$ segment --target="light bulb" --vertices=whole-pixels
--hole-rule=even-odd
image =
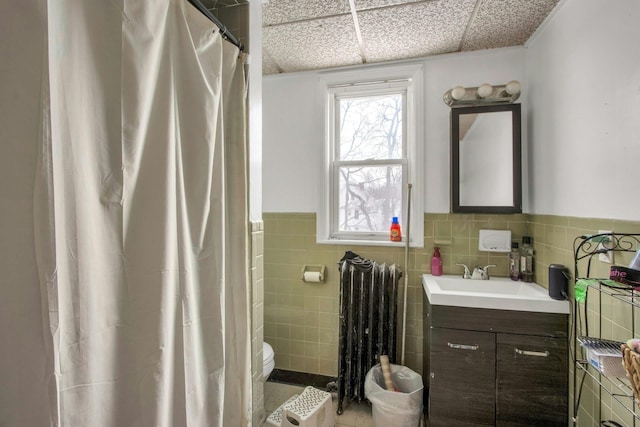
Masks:
[[[487,83],[480,85],[477,90],[478,97],[485,98],[488,96],[492,94],[493,89],[491,85]]]
[[[519,81],[514,80],[507,83],[507,84],[505,88],[506,92],[510,95],[515,95],[521,92],[521,86]]]
[[[457,86],[452,89],[451,96],[454,100],[461,100],[464,96],[466,92],[465,88],[461,86]]]

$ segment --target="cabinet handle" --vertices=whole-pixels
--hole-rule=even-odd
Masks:
[[[447,342],[448,347],[455,349],[473,350],[477,350],[479,349],[479,345],[470,345],[458,344]]]
[[[550,352],[548,351],[541,352],[533,351],[522,350],[518,348],[514,348],[515,353],[527,356],[546,357],[550,356]]]

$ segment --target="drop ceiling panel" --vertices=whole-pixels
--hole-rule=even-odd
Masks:
[[[362,63],[358,47],[352,18],[350,14],[328,18],[272,26],[263,28],[263,49],[282,72],[290,72],[303,70],[333,67]]]
[[[520,45],[524,44],[556,5],[559,0],[483,0],[480,4],[475,18],[470,24],[465,42],[461,48],[465,51]]]
[[[268,53],[264,50],[263,49],[262,71],[263,75],[276,74],[281,72],[281,71]]]
[[[271,0],[263,6],[263,25],[265,26],[309,19],[327,17],[343,14],[350,14],[350,9],[348,0]]]
[[[420,2],[381,9],[376,9],[358,12],[358,16],[365,48],[367,62],[373,62],[418,57],[450,52],[458,51],[468,22],[473,12],[476,0],[450,0],[433,2]]]

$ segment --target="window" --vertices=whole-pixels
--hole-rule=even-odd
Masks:
[[[420,220],[411,223],[420,229],[411,231],[413,245],[422,245],[423,214],[422,203],[417,210],[413,205],[416,176],[417,162],[418,157],[415,143],[417,134],[415,96],[416,84],[414,75],[355,82],[325,83],[327,148],[326,182],[324,198],[326,213],[319,212],[318,240],[322,241],[372,244],[389,242],[389,229],[393,217],[399,217],[403,230],[403,239],[406,238],[408,183],[412,182],[412,216]],[[419,230],[420,236],[415,238]]]
[[[345,92],[334,96],[335,123],[333,127],[335,131],[333,148],[334,154],[332,184],[333,189],[332,202],[333,206],[332,235],[337,237],[341,235],[354,238],[365,235],[381,241],[388,232],[393,217],[402,217],[403,190],[406,185],[407,166],[406,155],[406,144],[403,118],[406,107],[406,90],[399,88],[384,90],[372,89],[358,93]]]

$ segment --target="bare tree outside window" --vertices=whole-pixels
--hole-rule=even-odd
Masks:
[[[397,245],[389,240],[389,232],[393,217],[398,217],[403,230],[403,242],[416,246],[423,245],[423,221],[418,220],[423,211],[422,186],[423,151],[421,142],[423,131],[423,117],[421,97],[424,70],[420,64],[396,67],[375,67],[363,70],[328,73],[320,79],[321,86],[326,87],[324,109],[325,153],[323,168],[324,179],[321,187],[317,216],[317,235],[319,243],[336,244]],[[414,185],[410,217],[407,212],[409,191],[409,184]],[[411,217],[411,227],[406,223]]]
[[[338,166],[339,170],[338,201],[338,230],[348,232],[387,232],[393,216],[402,217],[402,196],[404,143],[403,136],[403,113],[404,97],[403,93],[347,97],[339,98],[339,123]]]

